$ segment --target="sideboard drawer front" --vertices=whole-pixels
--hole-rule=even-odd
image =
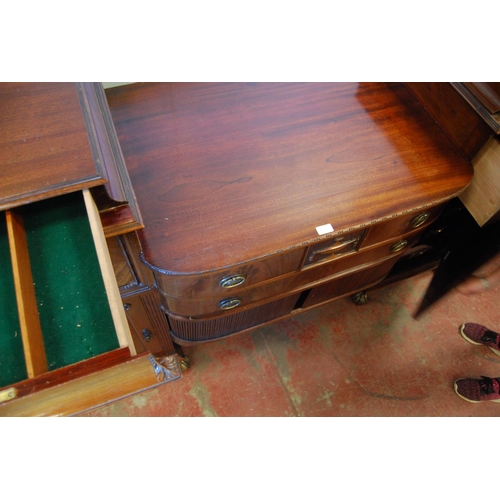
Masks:
[[[441,212],[443,207],[440,205],[438,206],[413,212],[396,217],[390,218],[382,222],[370,227],[364,240],[361,245],[362,248],[377,244],[389,239],[394,238],[419,228],[423,228],[427,226],[437,218]]]
[[[252,262],[212,272],[184,275],[170,275],[155,271],[156,284],[162,292],[170,297],[185,298],[198,298],[210,296],[227,296],[228,291],[239,291],[248,287],[285,274],[296,271],[299,267],[304,253],[304,248],[300,247],[287,252],[280,253],[259,261]]]
[[[368,288],[376,284],[385,278],[398,259],[388,259],[382,263],[346,276],[341,277],[319,286],[313,288],[302,307],[306,308],[346,295]]]
[[[171,327],[171,333],[175,341],[182,343],[200,342],[214,340],[257,326],[290,313],[296,304],[300,294],[293,294],[293,295],[253,308],[227,315],[206,319],[191,319],[176,316],[166,313]]]
[[[222,296],[210,296],[199,299],[188,299],[168,296],[160,291],[162,304],[165,309],[175,314],[184,316],[199,317],[206,315],[217,315],[232,310],[240,309],[290,292],[303,290],[319,282],[329,280],[341,275],[354,272],[359,268],[388,258],[392,256],[398,257],[414,244],[419,235],[413,233],[409,237],[393,240],[379,246],[348,255],[341,259],[336,259],[304,269],[300,272],[292,273],[282,278],[271,280],[243,289],[231,289]],[[231,308],[225,308],[226,303]]]

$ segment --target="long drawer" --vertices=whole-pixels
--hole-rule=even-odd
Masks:
[[[171,326],[171,334],[178,343],[185,344],[210,341],[247,330],[306,308],[315,306],[323,302],[362,290],[366,287],[375,285],[386,276],[398,257],[392,257],[377,264],[331,280],[324,284],[296,293],[260,304],[255,307],[245,308],[241,311],[232,311],[228,314],[202,318],[189,318],[175,315],[167,311],[168,320]]]
[[[3,313],[0,328],[0,415],[67,415],[77,413],[180,376],[180,371],[171,364],[166,368],[148,353],[137,356],[118,291],[98,213],[89,191],[85,190],[10,210],[2,215],[0,227],[0,257],[6,266],[0,282]]]
[[[397,239],[404,239],[407,234],[413,234],[426,228],[441,212],[442,206],[436,206],[389,218],[378,223],[327,237],[322,238],[308,245],[300,245],[291,250],[256,260],[245,264],[211,272],[188,275],[169,274],[153,268],[157,287],[163,297],[164,306],[175,314],[193,315],[208,314],[218,312],[220,302],[236,295],[245,303],[259,300],[273,294],[281,293],[285,289],[290,290],[310,281],[319,279],[357,265],[383,258]],[[323,266],[323,271],[309,271],[309,267]],[[387,242],[392,242],[383,250],[379,247]],[[193,300],[193,305],[189,309],[184,305]],[[358,253],[364,257],[355,257]]]
[[[227,268],[193,274],[168,274],[157,269],[153,268],[157,285],[166,294],[173,297],[200,298],[209,295],[221,295],[234,288],[245,288],[298,270],[303,258],[305,247],[301,246],[292,250],[241,264],[229,266]]]
[[[223,295],[213,296],[201,300],[172,297],[168,296],[160,289],[162,304],[165,309],[175,314],[192,317],[200,317],[206,315],[216,315],[237,308],[242,308],[264,300],[284,294],[302,290],[323,281],[331,280],[344,274],[355,272],[361,267],[369,265],[404,252],[414,244],[420,234],[420,229],[411,233],[378,245],[325,262],[282,277],[249,287],[230,290]]]

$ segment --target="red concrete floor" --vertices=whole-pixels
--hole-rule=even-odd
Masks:
[[[500,313],[498,308],[500,289],[496,288],[473,296],[465,296],[454,290],[417,320],[412,317],[432,277],[431,271],[371,292],[367,304],[358,307],[345,298],[245,334],[219,341],[185,348],[191,360],[191,368],[183,373],[183,378],[104,407],[87,412],[83,416],[178,416],[344,416],[500,416],[500,404],[491,403],[471,404],[459,398],[453,391],[453,381],[458,377],[500,376],[500,358],[487,347],[471,345],[458,334],[458,327],[464,322],[479,322],[497,331],[500,326]]]

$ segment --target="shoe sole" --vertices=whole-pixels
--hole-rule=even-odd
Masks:
[[[487,402],[500,403],[500,398],[496,400],[487,400],[481,401],[471,400],[462,395],[458,392],[458,389],[457,382],[464,379],[460,378],[462,379],[457,379],[454,383],[454,388],[455,392],[459,397],[468,402],[473,403],[480,403]]]
[[[474,341],[465,334],[464,331],[465,324],[462,324],[459,330],[461,335],[465,340],[474,345],[480,345],[484,346],[484,344]],[[487,347],[500,357],[500,351],[494,348],[489,346],[485,346],[486,347]]]

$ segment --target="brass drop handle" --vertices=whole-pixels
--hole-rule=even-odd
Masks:
[[[241,303],[241,299],[235,297],[233,298],[225,299],[221,301],[220,300],[219,306],[221,309],[226,310],[232,309],[240,305]]]
[[[219,283],[221,287],[226,288],[233,288],[240,285],[244,283],[246,279],[246,276],[242,274],[236,274],[231,276],[230,276],[222,278],[222,279]]]
[[[408,241],[406,240],[402,240],[394,244],[390,247],[390,252],[392,253],[396,253],[402,250],[408,245]]]
[[[410,224],[412,228],[417,228],[424,224],[428,219],[430,215],[430,213],[429,212],[425,212],[420,214],[413,218]]]
[[[359,237],[357,237],[338,243],[336,243],[326,248],[313,251],[310,255],[309,260],[310,262],[316,254],[325,255],[339,253],[338,251],[343,249],[349,246],[358,241]]]

